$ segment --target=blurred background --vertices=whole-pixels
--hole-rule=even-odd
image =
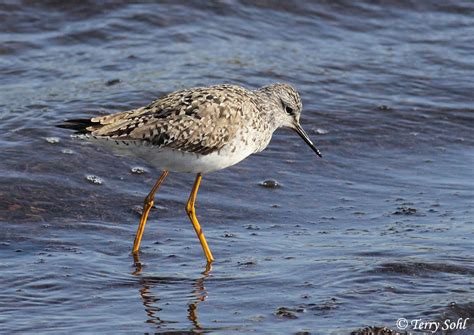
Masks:
[[[469,1],[444,2],[432,1],[231,1],[136,3],[125,1],[1,1],[0,7],[0,328],[7,333],[57,333],[154,332],[363,334],[382,326],[397,330],[396,319],[438,321],[474,318],[473,260],[474,216],[474,104],[474,4]],[[229,169],[204,176],[197,205],[198,215],[216,260],[211,271],[207,271],[202,250],[183,208],[195,176],[171,173],[159,193],[145,231],[140,258],[142,268],[136,267],[130,253],[143,199],[160,173],[139,160],[118,158],[102,148],[70,138],[69,133],[53,126],[65,119],[86,117],[139,107],[172,90],[203,85],[234,83],[253,89],[276,81],[292,83],[300,92],[303,102],[302,123],[325,157],[319,160],[294,132],[278,130],[268,149]],[[473,322],[466,323],[469,329],[450,333],[472,334]]]

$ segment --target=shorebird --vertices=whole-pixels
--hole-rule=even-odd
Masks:
[[[268,145],[275,130],[281,127],[289,128],[297,132],[320,158],[320,153],[301,126],[300,121],[302,106],[299,94],[290,84],[277,83],[252,90],[235,85],[225,84],[207,87],[199,87],[172,92],[154,101],[146,106],[131,110],[92,118],[68,120],[57,126],[75,130],[78,137],[109,146],[124,154],[143,158],[153,166],[163,171],[144,201],[143,210],[133,245],[132,253],[137,256],[149,213],[154,203],[155,194],[170,171],[196,174],[196,178],[186,206],[186,211],[199,239],[208,263],[214,260],[196,215],[195,204],[203,174],[226,168],[238,163],[250,155],[264,150]]]

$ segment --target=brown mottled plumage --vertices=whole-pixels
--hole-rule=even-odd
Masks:
[[[92,123],[87,129],[93,137],[108,137],[118,140],[143,140],[159,147],[167,147],[183,151],[197,153],[205,155],[220,149],[230,142],[241,129],[237,125],[244,125],[245,118],[259,113],[257,96],[251,91],[232,85],[222,85],[206,88],[197,88],[179,91],[169,94],[144,107],[128,111],[90,119]],[[265,126],[261,120],[252,124],[256,130],[264,131]]]
[[[158,99],[146,106],[131,110],[85,120],[70,120],[69,124],[82,124],[81,128],[74,128],[81,133],[99,139],[109,138],[118,141],[143,141],[157,147],[165,147],[185,152],[207,155],[228,146],[231,152],[237,150],[240,145],[255,145],[255,152],[263,150],[268,144],[275,129],[280,126],[278,114],[274,111],[282,108],[282,103],[293,108],[295,120],[299,121],[299,117],[302,106],[298,93],[288,84],[275,84],[253,91],[234,85],[225,84],[216,86],[195,88],[173,92]],[[239,142],[233,141],[242,135]]]
[[[321,155],[299,124],[302,105],[298,92],[290,85],[277,83],[253,91],[234,85],[221,85],[188,89],[171,93],[156,100],[147,106],[128,111],[87,119],[70,120],[59,127],[74,129],[80,137],[107,145],[125,154],[141,157],[164,171],[145,200],[143,212],[133,247],[133,253],[137,255],[150,208],[152,207],[155,193],[170,171],[196,173],[196,180],[186,207],[187,212],[201,243],[208,262],[212,262],[213,258],[195,214],[194,205],[203,173],[219,170],[235,164],[252,154],[266,148],[275,130],[280,127],[287,127],[295,130],[316,153]]]

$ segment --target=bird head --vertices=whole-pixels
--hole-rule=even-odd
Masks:
[[[277,127],[283,127],[293,129],[319,157],[323,157],[300,124],[300,117],[302,110],[302,103],[298,92],[291,85],[284,83],[278,83],[263,87],[259,91],[264,92],[270,99],[272,103],[273,114]]]

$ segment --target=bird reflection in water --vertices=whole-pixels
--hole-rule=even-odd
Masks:
[[[151,291],[155,288],[159,289],[161,284],[169,285],[173,279],[166,277],[142,276],[142,264],[140,261],[138,254],[133,254],[135,270],[131,273],[139,278],[139,282],[142,286],[139,291],[148,318],[146,322],[158,325],[176,323],[176,321],[166,320],[161,319],[159,314],[162,309],[159,305],[160,299],[158,295]],[[207,264],[201,276],[191,281],[192,293],[194,296],[188,304],[187,313],[188,313],[187,317],[193,326],[193,330],[202,330],[203,328],[199,322],[198,313],[198,305],[207,299],[208,294],[204,285],[205,280],[209,275],[212,268],[211,262]],[[180,283],[187,282],[185,281],[180,281]]]

